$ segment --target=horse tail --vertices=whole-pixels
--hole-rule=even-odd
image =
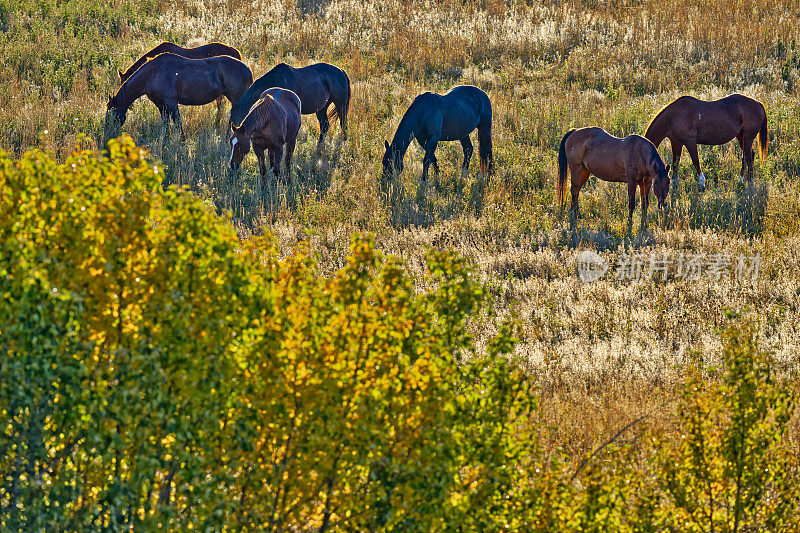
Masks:
[[[760,157],[762,162],[766,156],[768,147],[768,142],[769,136],[767,119],[766,112],[762,103],[762,109],[764,109],[764,118],[758,135],[759,139],[759,147]]]
[[[343,104],[343,109],[340,111],[336,105],[331,106],[328,111],[327,116],[330,122],[332,121],[341,115],[346,118],[347,112],[349,108],[351,96],[350,79],[346,72],[343,69],[342,72],[344,74],[346,82],[345,86],[346,92],[345,100]]]
[[[479,156],[481,168],[486,174],[490,176],[494,174],[494,166],[491,134],[492,116],[491,101],[486,97],[486,109],[482,116],[478,125]]]
[[[559,203],[563,206],[564,200],[564,189],[566,182],[567,171],[568,169],[565,145],[567,140],[577,129],[570,129],[561,140],[558,152],[558,177],[557,190]]]

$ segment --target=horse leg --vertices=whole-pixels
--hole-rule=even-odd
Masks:
[[[672,181],[671,186],[672,190],[670,196],[672,202],[674,203],[678,195],[677,193],[679,185],[679,172],[678,172],[683,146],[680,142],[670,139],[672,154]]]
[[[423,182],[427,180],[429,166],[433,165],[436,176],[439,174],[438,163],[435,156],[435,151],[438,145],[438,138],[431,138],[426,142],[424,147],[425,151],[425,155],[423,159],[423,171],[421,179]]]
[[[701,193],[705,191],[705,177],[701,171],[700,166],[697,145],[695,141],[691,141],[686,143],[684,143],[690,156],[698,177],[698,189]]]
[[[182,126],[182,121],[177,103],[167,103],[165,105],[167,113],[167,124],[169,124],[169,117],[174,122],[178,129],[180,134],[180,140],[182,143],[185,139],[184,132]]]
[[[253,143],[253,150],[258,160],[260,173],[261,181],[262,188],[266,188],[267,183],[266,180],[267,168],[265,163],[265,159],[264,155],[265,147]],[[272,154],[270,151],[270,159],[272,162]]]
[[[468,173],[468,167],[474,150],[473,145],[468,135],[459,141],[461,142],[464,154],[464,161],[462,165],[462,177],[466,177]]]
[[[269,152],[271,152],[271,161],[273,164],[273,172],[277,179],[281,181],[281,163],[284,151],[283,146],[279,146]]]
[[[683,146],[677,141],[670,140],[671,144],[672,154],[672,163],[673,179],[677,179],[679,165]]]
[[[647,213],[649,205],[649,196],[651,185],[651,181],[645,180],[639,187],[642,206],[641,207],[641,228],[642,230],[646,229],[647,223]]]
[[[325,107],[316,113],[319,122],[320,128],[320,135],[318,141],[317,149],[317,153],[320,153],[323,145],[325,135],[329,129],[330,125],[327,113],[328,104]]]
[[[627,226],[629,234],[632,229],[632,219],[633,213],[635,209],[636,203],[636,192],[637,184],[635,180],[629,177],[628,182],[629,209],[629,214]]]
[[[582,164],[571,164],[570,167],[571,189],[571,198],[570,219],[571,225],[574,225],[579,216],[579,206],[578,202],[579,192],[588,179],[590,172]]]
[[[296,138],[295,138],[286,143],[285,148],[286,152],[285,165],[286,163],[287,180],[291,175],[291,161],[296,145]]]
[[[223,107],[225,97],[222,95],[216,99],[216,103],[217,111],[215,121],[215,127],[219,127],[221,119],[222,113],[222,105]]]
[[[753,149],[753,143],[755,142],[756,134],[755,132],[751,135],[747,135],[741,134],[740,145],[742,149],[742,172],[740,177],[740,181],[743,181],[746,176],[748,182],[752,183],[754,172],[754,161],[755,153]]]

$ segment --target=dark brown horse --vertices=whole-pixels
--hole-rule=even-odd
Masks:
[[[281,160],[285,149],[287,170],[291,174],[291,161],[301,123],[301,102],[298,96],[292,91],[280,88],[270,88],[263,92],[260,99],[254,104],[240,125],[232,125],[233,131],[230,140],[231,148],[230,167],[236,171],[250,148],[251,144],[259,162],[262,184],[266,186],[266,175],[267,169],[264,159],[265,150],[269,151],[270,165],[277,179],[281,179]]]
[[[124,73],[118,69],[121,84],[123,83],[139,68],[147,61],[163,53],[172,53],[190,59],[202,59],[219,56],[229,56],[241,61],[241,54],[236,48],[217,42],[208,43],[200,46],[189,48],[184,48],[172,42],[163,42],[146,53],[130,66]],[[216,100],[217,104],[217,122],[218,124],[222,114],[223,97],[221,96]]]
[[[318,142],[318,150],[322,146],[324,138],[330,126],[330,120],[339,116],[343,139],[347,137],[347,117],[351,94],[349,77],[341,68],[325,63],[319,63],[300,68],[294,68],[284,63],[280,63],[258,79],[253,84],[231,110],[231,124],[239,124],[264,91],[272,87],[284,88],[296,92],[302,103],[302,114],[316,114],[320,125],[320,134]]]
[[[252,83],[252,72],[243,62],[229,56],[220,56],[203,59],[189,59],[170,53],[164,53],[146,62],[123,84],[115,95],[108,98],[106,123],[107,127],[111,118],[116,119],[120,125],[125,122],[127,111],[134,101],[143,96],[147,96],[159,109],[166,125],[171,117],[180,130],[183,137],[183,132],[178,105],[205,105],[223,96],[233,103],[238,100]]]
[[[118,69],[121,84],[123,83],[148,60],[153,58],[163,53],[170,53],[184,57],[188,59],[202,59],[226,55],[241,60],[241,54],[236,48],[220,43],[214,42],[191,48],[183,48],[172,42],[163,42],[146,53],[130,66],[124,73]]]
[[[688,96],[682,96],[661,110],[648,126],[645,135],[657,148],[666,137],[670,140],[673,158],[673,173],[677,171],[682,149],[685,145],[696,171],[701,193],[705,188],[705,178],[700,167],[697,145],[722,145],[736,138],[742,149],[742,163],[740,181],[746,175],[749,182],[753,177],[754,152],[751,146],[758,135],[761,159],[766,156],[768,144],[768,132],[766,112],[762,103],[740,94],[733,94],[719,100],[708,102]]]
[[[638,185],[640,191],[642,206],[641,227],[646,227],[646,217],[649,201],[649,193],[652,185],[660,208],[664,207],[670,184],[669,165],[665,166],[655,146],[647,139],[638,135],[631,135],[623,139],[612,136],[602,129],[595,127],[591,128],[573,129],[565,134],[560,144],[558,156],[558,192],[559,202],[563,205],[564,190],[568,169],[571,177],[571,218],[573,222],[578,217],[578,194],[592,173],[603,181],[616,182],[626,182],[628,186],[629,206],[628,228],[631,229],[633,212],[636,204],[636,190]]]
[[[440,141],[460,141],[463,149],[464,159],[461,169],[462,175],[466,175],[473,150],[473,145],[469,137],[471,132],[477,129],[479,144],[479,156],[481,168],[486,174],[492,174],[494,170],[491,133],[492,119],[492,111],[491,102],[487,94],[479,88],[471,85],[455,87],[443,95],[427,92],[416,97],[402,118],[391,143],[385,140],[385,151],[382,159],[383,177],[385,182],[395,175],[399,175],[403,169],[403,158],[414,138],[424,150],[422,181],[427,179],[429,166],[433,166],[435,176],[439,173],[438,161],[435,156],[435,151]]]

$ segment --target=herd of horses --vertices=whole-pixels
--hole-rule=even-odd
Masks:
[[[275,179],[282,179],[281,165],[284,154],[289,172],[302,114],[316,114],[321,129],[316,149],[320,151],[332,119],[339,118],[343,139],[347,138],[347,117],[351,96],[350,79],[342,69],[323,62],[297,69],[281,63],[253,82],[252,70],[243,63],[239,50],[219,42],[187,49],[166,41],[145,54],[120,75],[121,84],[116,94],[108,98],[106,121],[107,129],[113,121],[122,126],[130,105],[144,95],[157,106],[167,127],[172,120],[184,136],[178,105],[204,105],[217,100],[219,122],[223,98],[232,104],[229,124],[230,168],[237,169],[252,146],[258,160],[262,182],[266,184],[267,168],[264,155],[267,151]],[[630,230],[638,187],[641,199],[642,225],[644,229],[651,187],[662,209],[670,189],[669,165],[664,165],[657,148],[666,138],[671,142],[673,174],[677,170],[683,148],[687,149],[697,175],[699,192],[705,191],[705,178],[699,163],[697,145],[722,145],[736,138],[742,148],[741,180],[753,181],[754,143],[757,136],[762,160],[766,153],[768,142],[767,114],[762,103],[737,93],[715,101],[704,101],[684,95],[662,109],[649,124],[644,136],[615,137],[598,127],[568,130],[558,148],[558,196],[562,206],[568,173],[572,199],[570,215],[573,222],[578,216],[578,193],[591,175],[606,181],[627,183],[629,199],[628,226]],[[494,170],[491,133],[492,109],[488,94],[476,87],[462,84],[443,95],[427,92],[416,97],[402,118],[390,144],[387,140],[381,166],[385,181],[402,173],[405,153],[415,138],[424,151],[421,181],[425,181],[431,165],[436,176],[440,172],[435,154],[439,141],[461,141],[464,154],[462,174],[466,175],[473,150],[470,134],[478,129],[480,169],[490,176]]]

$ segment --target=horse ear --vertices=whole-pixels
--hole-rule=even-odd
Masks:
[[[389,151],[390,146],[387,140],[383,141],[385,142],[385,147],[386,151]]]

